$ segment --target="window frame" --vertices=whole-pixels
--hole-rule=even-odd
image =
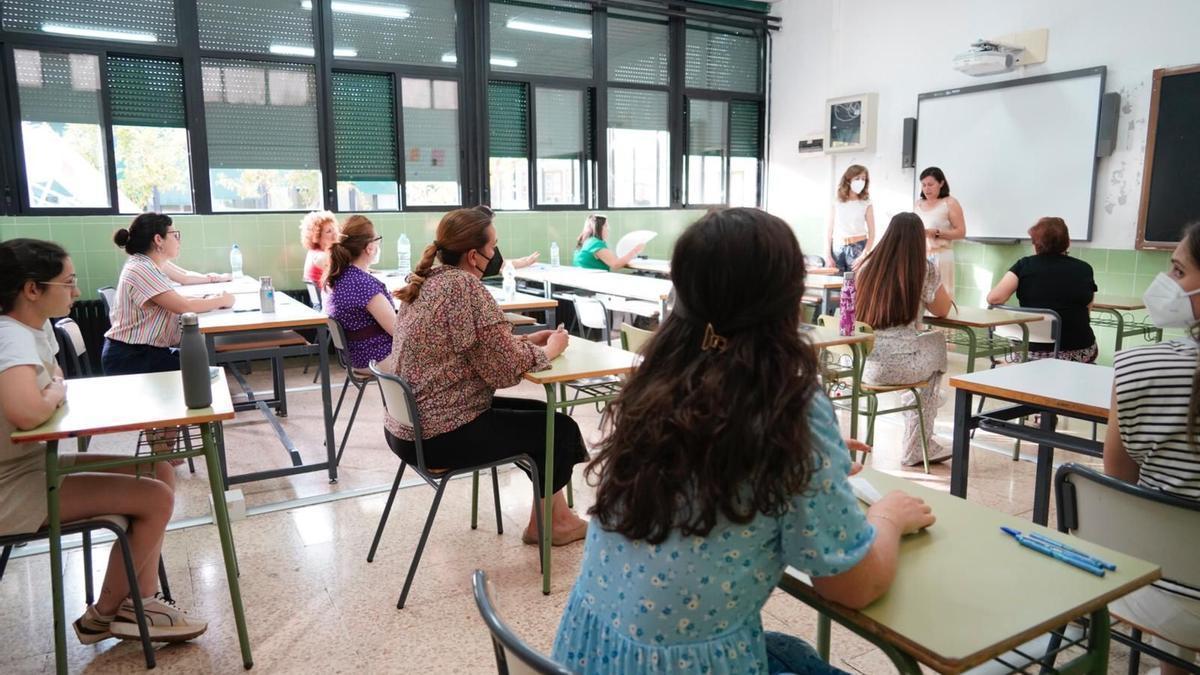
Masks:
[[[700,209],[727,206],[731,195],[731,149],[733,105],[736,102],[753,103],[758,106],[758,122],[760,146],[757,161],[757,169],[756,204],[761,205],[763,200],[765,172],[765,139],[763,134],[766,104],[762,97],[738,92],[696,89],[686,89],[683,125],[684,135],[684,174],[682,207],[689,209]],[[689,138],[689,109],[687,104],[692,100],[721,102],[726,105],[723,143],[723,192],[725,201],[721,203],[691,202],[687,198],[687,142]]]

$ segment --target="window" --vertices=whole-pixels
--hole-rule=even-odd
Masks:
[[[314,69],[309,65],[231,60],[201,59],[206,121],[213,211],[246,210],[310,210],[321,207],[321,176],[318,159]]]
[[[6,0],[3,4],[2,26],[5,31],[36,33],[77,38],[150,44],[176,45],[174,0]]]
[[[490,64],[493,73],[506,72],[566,77],[592,78],[592,16],[588,4],[580,2],[531,2],[527,0],[491,0],[490,5]]]
[[[690,204],[720,204],[725,202],[726,135],[726,124],[728,113],[728,104],[723,101],[688,99],[687,103],[686,202]]]
[[[457,63],[455,30],[456,26],[455,0],[376,0],[354,1],[333,0],[332,5],[335,58],[341,58],[404,64],[452,67]],[[312,7],[311,0],[298,0],[306,10]]]
[[[101,121],[101,78],[99,57],[94,54],[67,53],[14,49],[13,53],[17,84],[28,206],[32,208],[106,208],[111,206],[108,184],[107,159]]]
[[[529,197],[528,88],[524,83],[502,82],[492,81],[488,87],[488,111],[490,204],[494,209],[529,209]]]
[[[120,213],[161,212],[193,212],[189,154],[189,144],[184,103],[183,74],[181,63],[171,60],[111,56],[106,60],[113,133],[119,208]]]
[[[627,18],[614,16],[607,20],[608,55],[607,59],[608,79],[614,81],[666,86],[668,82],[669,31],[667,22],[663,20]]]
[[[461,204],[460,161],[458,126],[458,81],[403,78],[402,83],[402,94],[405,149],[406,195],[408,206],[444,206]]]
[[[399,210],[400,206],[397,176],[397,151],[394,89],[392,76],[388,74],[334,72],[332,79],[332,102],[334,122],[334,148],[339,211],[359,211]]]
[[[237,51],[264,54],[268,53],[296,57],[314,57],[314,47],[312,4],[303,0],[258,0],[252,3],[241,0],[196,0],[199,27],[200,47],[208,50]]]
[[[735,101],[730,103],[729,144],[730,165],[729,196],[728,202],[730,206],[746,206],[753,207],[759,205],[760,175],[762,148],[762,137],[760,129],[761,104],[753,101]]]
[[[540,88],[535,89],[535,110],[537,149],[537,204],[560,205],[584,205],[584,173],[586,160],[584,126],[585,96],[583,90]]]
[[[669,163],[668,97],[666,92],[610,88],[608,92],[608,190],[610,207],[666,207],[670,206],[669,189]]]
[[[761,44],[758,37],[748,32],[744,34],[732,29],[689,23],[686,32],[686,48],[685,81],[688,88],[758,93],[762,91],[761,54]]]

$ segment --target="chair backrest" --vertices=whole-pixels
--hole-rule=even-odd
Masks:
[[[1200,556],[1196,556],[1194,547],[1180,543],[1195,540],[1196,533],[1200,531],[1200,500],[1192,500],[1130,484],[1080,465],[1069,463],[1059,468],[1054,479],[1059,531],[1068,532],[1083,539],[1161,565],[1163,578],[1195,588],[1200,589]]]
[[[574,302],[577,317],[581,325],[587,328],[608,331],[608,317],[606,309],[603,303],[596,299],[576,296]]]
[[[91,365],[87,356],[87,348],[81,331],[77,323],[72,318],[64,318],[57,321],[54,325],[55,333],[59,343],[60,349],[64,354],[63,364],[66,377],[70,378],[83,377],[92,375]]]
[[[1026,307],[1016,307],[1004,305],[994,305],[989,308],[996,308],[1021,313],[1031,313],[1045,315],[1042,320],[1028,323],[1029,335],[1029,341],[1035,343],[1051,343],[1055,345],[1056,358],[1060,343],[1061,323],[1061,317],[1056,311],[1049,309]],[[1023,338],[1020,326],[1009,325],[996,327],[994,331],[995,335],[1014,341],[1019,341]]]
[[[621,342],[621,346],[623,350],[636,353],[640,353],[643,347],[653,334],[653,331],[637,328],[623,322],[620,327]]]
[[[837,330],[840,329],[840,321],[838,316],[834,315],[821,315],[817,317],[817,325]],[[835,345],[835,346],[824,347],[824,351],[839,358],[844,356],[849,358],[853,356],[851,347],[846,345]],[[862,321],[855,321],[855,333],[873,333],[872,327]],[[863,344],[864,356],[868,354],[873,346],[873,342],[869,341]]]
[[[310,304],[312,308],[318,311],[322,310],[322,296],[319,288],[316,283],[310,281],[306,281],[305,284]]]
[[[477,607],[491,634],[497,665],[497,672],[501,675],[568,675],[571,671],[530,647],[507,626],[497,612],[492,596],[492,585],[483,570],[476,570],[472,579],[474,594]]]
[[[379,385],[385,410],[403,426],[413,429],[415,447],[419,468],[424,472],[425,466],[423,449],[421,441],[422,431],[416,400],[409,383],[398,375],[381,371],[376,361],[370,361],[369,367]]]
[[[344,330],[340,324],[332,318],[327,318],[326,321],[330,338],[339,362],[342,367],[348,371],[352,368],[346,351],[348,342]]]
[[[116,288],[112,286],[105,286],[98,289],[98,291],[105,306],[106,314],[111,317],[115,303]]]

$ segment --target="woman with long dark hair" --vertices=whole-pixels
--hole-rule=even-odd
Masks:
[[[789,564],[811,575],[818,593],[852,607],[864,607],[885,592],[894,576],[899,536],[934,522],[927,505],[896,491],[862,513],[849,487],[850,460],[830,401],[821,393],[815,349],[799,332],[805,272],[803,253],[786,223],[757,209],[738,208],[709,213],[686,230],[676,243],[671,262],[677,300],[673,311],[642,349],[643,359],[611,406],[614,427],[587,470],[598,482],[582,567],[560,624],[552,655],[575,673],[663,671],[709,673],[830,672],[800,639],[763,631],[759,612]],[[754,264],[729,265],[731,258]]]
[[[965,238],[966,230],[962,207],[956,198],[950,195],[949,183],[940,167],[932,166],[923,170],[919,175],[920,195],[914,206],[914,211],[924,223],[927,253],[938,269],[942,283],[953,296],[955,287],[953,242]]]

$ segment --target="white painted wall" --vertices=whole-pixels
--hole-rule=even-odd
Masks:
[[[893,213],[912,208],[913,169],[900,169],[902,119],[916,115],[917,93],[1102,65],[1108,66],[1106,90],[1122,94],[1117,150],[1098,165],[1092,247],[1131,249],[1134,245],[1153,69],[1200,62],[1200,3],[1195,0],[1148,0],[1137,3],[1126,0],[925,0],[783,0],[773,5],[773,13],[782,18],[782,27],[773,40],[770,157],[767,208],[794,225],[807,252],[821,250],[835,182],[847,165],[860,162],[871,170],[877,224],[881,229]],[[879,110],[876,148],[871,153],[799,155],[796,141],[821,132],[825,99],[864,92],[878,92]],[[996,77],[971,77],[952,70],[951,59],[975,40],[1041,28],[1049,29],[1048,61]]]

